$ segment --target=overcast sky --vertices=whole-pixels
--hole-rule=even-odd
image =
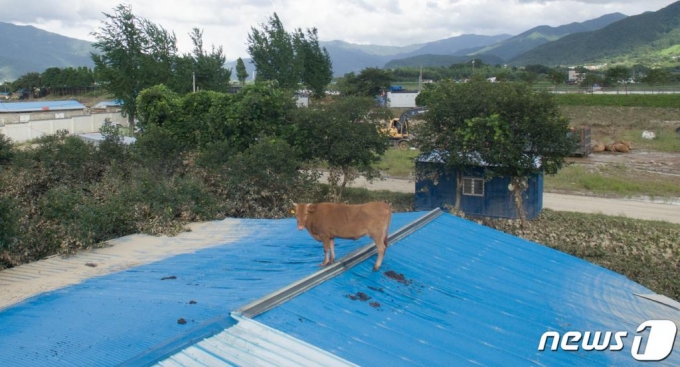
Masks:
[[[289,33],[298,28],[306,29],[316,27],[321,41],[341,40],[353,43],[399,46],[428,42],[463,34],[496,35],[505,33],[515,35],[539,25],[556,26],[593,19],[603,15],[618,12],[630,16],[649,11],[657,11],[675,2],[668,0],[434,0],[175,0],[153,1],[129,0],[121,3],[131,5],[133,14],[147,19],[177,34],[179,51],[189,53],[192,47],[188,34],[194,26],[204,30],[203,40],[208,49],[211,45],[222,46],[227,60],[249,57],[246,51],[247,36],[253,26],[259,29],[275,11]],[[118,2],[99,0],[0,0],[0,22],[29,25],[66,36],[91,41],[95,40],[91,33],[99,28],[106,12],[112,14]]]

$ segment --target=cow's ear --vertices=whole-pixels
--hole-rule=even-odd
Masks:
[[[317,205],[315,204],[308,204],[307,207],[307,211],[308,213],[312,213],[316,211],[317,207]]]

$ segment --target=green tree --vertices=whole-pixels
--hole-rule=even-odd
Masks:
[[[592,91],[592,87],[596,84],[601,84],[603,80],[602,77],[598,76],[597,74],[592,72],[587,72],[580,85],[582,87],[589,88],[591,92]]]
[[[329,168],[329,182],[332,188],[331,193],[334,200],[341,200],[344,188],[355,179],[360,176],[365,176],[369,181],[379,177],[379,172],[374,168],[374,164],[380,161],[389,144],[387,137],[380,132],[381,122],[385,117],[382,111],[373,111],[374,102],[372,98],[362,97],[341,97],[328,104],[311,106],[307,108],[297,110],[295,134],[290,135],[291,145],[297,147],[301,156],[307,161],[316,159],[326,163]]]
[[[151,125],[162,127],[165,122],[173,119],[179,108],[179,96],[167,87],[163,85],[159,85],[143,90],[139,95],[137,99],[138,114],[139,120],[139,128],[144,129]]]
[[[535,92],[526,83],[493,83],[473,82],[462,84],[442,82],[430,90],[422,98],[430,109],[425,116],[427,123],[419,125],[416,142],[422,152],[436,152],[443,162],[445,168],[452,168],[461,173],[484,162],[488,177],[511,177],[516,206],[521,220],[526,221],[522,203],[522,194],[527,186],[527,178],[535,174],[555,174],[564,165],[566,157],[573,151],[574,141],[568,134],[568,120],[562,116],[552,94],[545,92]],[[461,175],[457,177],[459,191],[461,186]],[[460,190],[457,194],[456,206],[459,206]]]
[[[322,98],[325,94],[325,88],[331,81],[333,76],[332,71],[332,63],[329,55],[326,49],[319,46],[317,28],[310,29],[312,30],[307,30],[307,34],[303,33],[301,29],[297,29],[293,37],[295,48],[298,56],[302,64],[302,72],[301,79],[307,88],[311,90],[313,95],[317,98]]]
[[[642,78],[642,82],[649,84],[653,89],[655,85],[662,85],[668,83],[670,77],[670,73],[665,69],[659,68],[655,68],[649,70],[646,75]]]
[[[33,94],[33,89],[42,87],[41,74],[36,72],[31,72],[21,76],[12,83],[12,90],[24,89],[28,90],[31,97]]]
[[[256,68],[256,80],[276,80],[280,87],[288,89],[297,89],[299,83],[301,79],[301,69],[302,65],[298,60],[293,43],[293,38],[290,34],[286,32],[281,21],[275,12],[269,19],[267,24],[261,24],[262,29],[251,28],[251,33],[249,33],[247,43],[248,52]]]
[[[567,79],[568,78],[566,73],[562,71],[557,69],[552,69],[549,74],[549,78],[552,84],[556,87],[560,84],[563,84]]]
[[[198,89],[223,92],[227,91],[230,83],[230,79],[232,70],[223,68],[226,60],[221,46],[216,48],[213,44],[210,54],[204,50],[203,41],[203,31],[194,27],[192,31],[189,35],[194,45],[193,54],[195,78],[196,85]]]
[[[520,75],[520,79],[526,83],[530,85],[532,85],[537,82],[538,76],[535,72],[524,70],[526,71],[521,72]]]
[[[143,18],[139,18],[132,13],[130,6],[118,5],[114,10],[113,14],[104,13],[106,19],[97,31],[93,33],[97,41],[92,45],[101,52],[91,54],[97,71],[99,81],[118,99],[123,102],[122,111],[127,115],[130,126],[130,131],[134,133],[134,128],[136,113],[136,98],[143,89],[158,84],[167,83],[172,75],[172,67],[176,52],[176,38],[173,34]]]
[[[166,87],[160,85],[144,90],[138,99],[140,120],[145,128],[149,126],[160,126],[192,149],[204,149],[208,144],[225,141],[237,152],[242,152],[256,142],[260,135],[275,137],[282,137],[291,132],[293,123],[291,115],[296,106],[291,92],[275,87],[270,83],[260,82],[243,87],[238,94],[232,94],[210,91],[200,91],[179,97]]]
[[[613,85],[623,84],[627,94],[627,86],[630,78],[631,72],[630,68],[626,67],[622,65],[618,65],[608,69],[605,75],[606,81],[607,79],[608,84]]]
[[[308,29],[304,33],[300,28],[291,34],[286,32],[277,14],[275,13],[269,19],[267,24],[261,24],[262,30],[252,28],[248,38],[248,52],[256,68],[256,80],[276,80],[281,88],[288,89],[297,89],[301,82],[310,89],[317,96],[323,96],[325,88],[332,79],[332,65],[327,49],[319,47],[318,36],[316,28]]]
[[[357,75],[353,72],[345,74],[338,82],[338,88],[343,95],[374,97],[382,92],[389,89],[392,83],[393,77],[390,71],[384,70],[377,68],[365,68]]]
[[[237,60],[236,67],[237,78],[243,87],[243,85],[245,85],[246,80],[249,75],[247,72],[246,67],[241,57],[240,59],[240,56]]]

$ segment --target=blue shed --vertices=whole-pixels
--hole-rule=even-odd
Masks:
[[[508,189],[512,179],[508,177],[494,177],[490,179],[486,178],[486,167],[482,164],[476,166],[472,166],[462,171],[463,186],[461,191],[460,210],[469,216],[500,218],[519,218],[515,202],[514,193]],[[426,157],[421,157],[416,160],[415,210],[421,211],[431,210],[446,205],[454,206],[456,201],[457,179],[457,170],[444,170],[442,162]],[[543,174],[536,174],[528,178],[527,183],[528,187],[523,194],[523,207],[527,219],[534,219],[541,213],[543,202]]]
[[[680,303],[653,292],[623,276],[552,249],[436,210],[425,213],[396,213],[393,218],[389,247],[380,272],[372,272],[374,248],[369,239],[336,241],[338,260],[334,265],[318,270],[322,247],[303,231],[295,231],[295,220],[224,220],[215,225],[234,228],[231,240],[212,232],[207,236],[225,242],[209,248],[134,267],[35,296],[0,311],[0,350],[3,366],[468,366],[551,366],[574,365],[601,366],[637,366],[639,356],[662,358],[665,365],[680,365],[680,341],[664,331],[676,331],[680,320]],[[592,331],[625,333],[620,345],[612,339],[572,343],[575,335]],[[15,281],[23,281],[32,274],[24,270],[13,273]],[[644,343],[654,340],[661,344],[641,350],[638,338]],[[638,328],[651,320],[663,322],[645,330]],[[54,270],[42,263],[38,268],[48,277]],[[189,233],[183,238],[195,238],[199,233]],[[0,276],[0,284],[10,278]]]

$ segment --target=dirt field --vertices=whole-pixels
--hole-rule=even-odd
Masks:
[[[614,138],[624,130],[633,128],[642,130],[649,129],[655,129],[665,127],[676,127],[680,126],[680,108],[659,108],[637,107],[602,107],[574,106],[562,106],[560,109],[563,115],[568,118],[573,126],[580,126],[584,125],[593,127],[593,139],[601,139],[606,136]]]
[[[624,165],[631,169],[645,173],[660,174],[674,176],[680,178],[680,153],[660,152],[634,149],[628,153],[615,153],[611,152],[591,153],[588,157],[580,158],[576,157],[567,159],[568,162],[584,165],[594,165],[617,164]]]

